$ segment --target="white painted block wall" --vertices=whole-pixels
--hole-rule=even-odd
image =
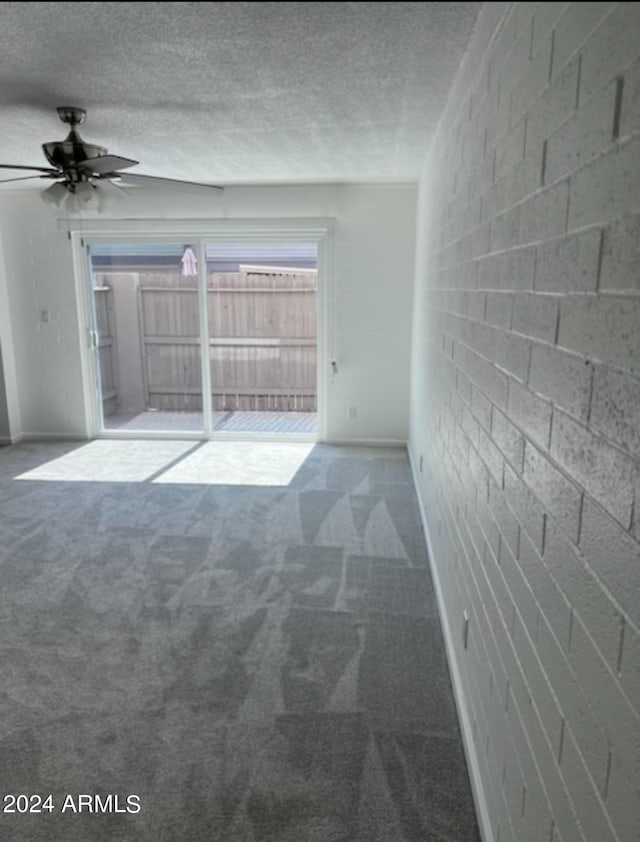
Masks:
[[[386,440],[403,442],[407,439],[409,394],[410,332],[414,269],[416,189],[414,185],[306,185],[298,186],[231,187],[213,200],[188,195],[186,199],[156,190],[148,200],[141,191],[99,218],[225,219],[330,218],[335,219],[329,335],[332,355],[338,360],[339,372],[329,386],[327,398],[327,437],[331,440]],[[20,413],[12,428],[13,436],[84,436],[86,428],[80,359],[80,339],[69,243],[50,210],[32,191],[15,191],[0,195],[0,229],[4,251],[0,280],[6,278],[6,289],[0,284],[0,329],[4,320],[8,322],[16,374],[11,379]],[[49,311],[49,323],[41,322],[42,310]],[[351,405],[357,408],[357,418],[348,416]]]
[[[420,182],[412,376],[410,448],[430,538],[472,762],[483,810],[486,840],[508,842],[636,842],[640,837],[640,71],[640,3],[486,3],[429,154]],[[462,648],[463,610],[470,616],[469,648]]]

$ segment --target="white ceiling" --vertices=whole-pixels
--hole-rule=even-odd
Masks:
[[[80,105],[90,112],[81,133],[85,140],[105,145],[110,152],[141,160],[138,172],[226,184],[415,180],[482,3],[352,2],[241,2],[223,3],[159,2],[2,2],[0,8],[0,162],[45,165],[39,144],[65,136],[66,129],[54,113],[57,105]]]

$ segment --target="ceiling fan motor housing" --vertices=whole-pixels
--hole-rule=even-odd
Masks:
[[[84,123],[86,116],[86,110],[82,108],[67,106],[63,106],[56,109],[59,116],[62,121],[74,127],[75,126]]]
[[[54,141],[43,144],[42,149],[49,163],[67,173],[83,161],[106,154],[106,148],[96,145],[84,142],[73,128],[68,136],[62,141]]]
[[[63,171],[72,180],[83,180],[87,176],[73,170],[77,165],[83,161],[106,154],[106,148],[83,141],[75,129],[77,125],[84,123],[86,116],[86,109],[68,106],[57,107],[57,114],[63,122],[71,126],[71,130],[66,138],[61,141],[54,141],[43,144],[42,149],[49,163]]]

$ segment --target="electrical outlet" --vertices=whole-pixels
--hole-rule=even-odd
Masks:
[[[49,310],[45,309],[44,308],[41,312],[41,322],[44,323],[49,323],[50,321],[50,314]]]
[[[351,420],[355,420],[357,417],[357,407],[355,406],[350,406],[348,409],[348,418]]]

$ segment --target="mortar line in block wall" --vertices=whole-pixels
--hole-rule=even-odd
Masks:
[[[620,127],[622,107],[624,84],[624,76],[621,75],[616,78],[616,88],[614,110],[612,132],[612,138],[614,141],[619,139],[620,133]]]
[[[577,538],[578,546],[580,546],[582,535],[583,521],[585,498],[585,494],[584,489],[580,495],[580,499],[578,513]]]
[[[586,423],[589,428],[592,414],[593,402],[595,379],[595,366],[587,359],[584,363],[590,367],[590,372],[589,393],[587,405]]]
[[[564,737],[565,733],[566,721],[564,715],[561,720],[561,724],[559,738],[558,742],[557,759],[558,764],[560,765],[562,761],[563,752],[564,744]]]
[[[606,802],[609,792],[610,779],[612,762],[612,750],[610,742],[608,748],[607,763],[604,783],[603,790],[603,798]]]
[[[620,622],[621,626],[620,631],[619,643],[616,670],[617,675],[620,676],[622,669],[622,664],[624,648],[625,632],[626,624],[625,620],[625,616],[626,615],[622,614]]]
[[[571,653],[573,635],[574,615],[574,610],[572,604],[569,610],[569,625],[568,630],[567,651]]]
[[[564,226],[564,233],[566,234],[569,230],[570,207],[571,205],[571,189],[572,177],[571,175],[566,179],[567,183],[567,198],[565,219]],[[559,183],[564,179],[560,179],[553,183],[555,184]]]
[[[596,275],[596,282],[595,291],[597,294],[600,290],[603,263],[608,237],[608,229],[604,228],[601,230]]]

